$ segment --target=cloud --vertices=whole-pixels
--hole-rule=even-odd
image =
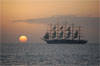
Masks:
[[[71,23],[75,22],[73,23],[78,22],[91,22],[99,20],[99,17],[87,17],[73,16],[51,16],[53,17],[42,18],[32,19],[20,20],[16,20],[13,22],[21,22],[34,23],[40,23],[44,24],[55,23],[60,22],[58,23],[62,22],[66,22],[64,21],[69,22],[73,22]]]

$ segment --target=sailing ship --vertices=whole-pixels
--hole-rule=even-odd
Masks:
[[[60,24],[59,26],[59,23],[54,26],[51,24],[49,28],[51,29],[47,30],[47,31],[43,38],[41,39],[43,40],[49,44],[83,44],[87,43],[87,40],[81,40],[81,36],[82,38],[81,33],[81,26],[79,26],[76,30],[73,23],[72,25],[71,23],[71,26],[66,26],[66,21],[65,24],[61,26]]]

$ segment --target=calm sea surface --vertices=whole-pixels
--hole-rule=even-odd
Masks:
[[[1,50],[0,54],[1,56],[0,55],[1,66],[98,66],[100,65],[99,60],[99,44],[2,44],[1,46]]]

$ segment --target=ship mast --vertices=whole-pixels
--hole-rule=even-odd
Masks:
[[[57,31],[56,29],[57,35],[57,41],[59,38],[59,21],[57,24]]]
[[[64,38],[66,38],[66,19],[65,21],[65,27],[64,34]]]
[[[80,34],[81,26],[79,26],[79,41],[80,39]]]
[[[72,22],[72,41],[73,39],[73,34],[74,28],[74,24]]]
[[[49,39],[51,40],[52,35],[51,31],[52,33],[52,23],[50,26],[50,35]]]

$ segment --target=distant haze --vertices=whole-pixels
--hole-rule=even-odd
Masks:
[[[69,24],[73,23],[77,26],[82,26],[82,35],[83,35],[82,39],[88,40],[89,43],[99,43],[99,10],[99,0],[2,0],[1,3],[1,9],[0,13],[1,17],[1,25],[2,25],[0,30],[1,34],[1,42],[4,43],[19,43],[18,38],[22,35],[26,35],[28,38],[28,43],[44,43],[44,41],[39,38],[42,38],[47,30],[48,24],[54,24],[58,22],[61,24],[63,24],[66,20],[67,24]]]

